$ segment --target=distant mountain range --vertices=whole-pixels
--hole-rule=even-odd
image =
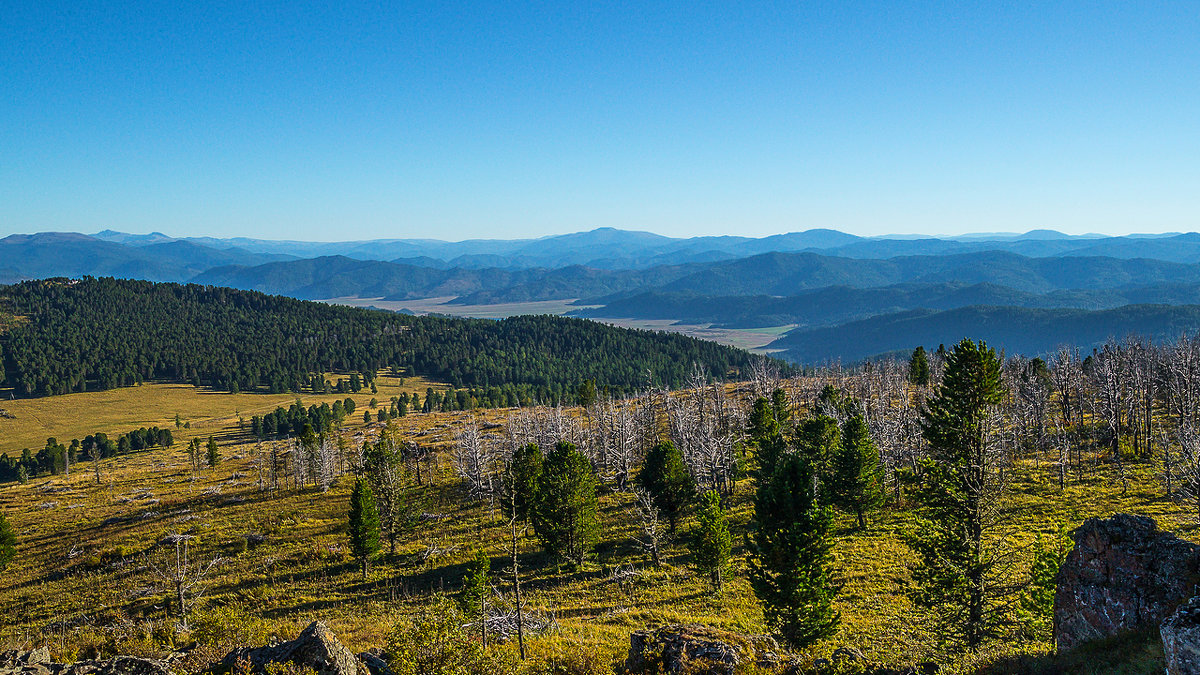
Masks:
[[[897,236],[868,238],[822,229],[757,238],[731,236],[676,238],[604,227],[592,231],[536,239],[444,241],[421,239],[392,239],[325,243],[252,239],[174,238],[159,233],[136,235],[107,230],[96,234],[41,233],[0,238],[0,283],[55,276],[108,276],[226,286],[306,299],[363,298],[399,301],[446,296],[463,305],[579,299],[577,315],[596,318],[666,319],[731,328],[796,326],[770,347],[794,360],[859,359],[932,341],[953,342],[947,335],[994,337],[1017,351],[1052,349],[1058,340],[1083,344],[1136,330],[1160,336],[1189,329],[1200,305],[1200,233],[1114,237],[1067,235],[1049,230],[950,237]]]

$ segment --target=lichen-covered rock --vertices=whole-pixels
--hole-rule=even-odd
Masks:
[[[268,663],[293,663],[300,666],[312,668],[319,675],[369,675],[369,671],[356,655],[340,643],[324,623],[317,621],[305,628],[296,639],[274,645],[252,648],[240,648],[229,653],[222,661],[222,665],[232,669],[247,669],[253,672],[264,672]]]
[[[624,669],[630,673],[654,672],[677,673],[685,672],[691,675],[731,675],[739,664],[750,662],[773,666],[778,662],[779,646],[772,638],[763,636],[746,636],[703,625],[670,625],[654,630],[635,631],[630,638],[630,648]]]
[[[1183,605],[1162,624],[1160,629],[1168,675],[1200,675],[1200,598],[1194,597]]]
[[[88,660],[65,664],[50,662],[48,650],[44,647],[30,651],[7,651],[0,654],[0,675],[171,675],[168,663],[162,660],[125,656],[120,656],[102,660]]]
[[[1159,624],[1194,594],[1195,585],[1200,578],[1200,547],[1158,530],[1153,518],[1119,514],[1107,519],[1093,518],[1087,520],[1074,534],[1074,546],[1059,572],[1054,607],[1054,633],[1058,651],[1062,653],[1088,641],[1113,636],[1132,629]]]

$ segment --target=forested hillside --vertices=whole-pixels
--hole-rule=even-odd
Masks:
[[[771,344],[771,348],[782,350],[781,355],[802,362],[817,362],[841,359],[860,360],[896,351],[899,339],[928,345],[953,344],[966,335],[987,335],[989,343],[1010,353],[1031,356],[1044,355],[1067,343],[1088,351],[1111,339],[1119,340],[1129,336],[1162,340],[1171,340],[1200,330],[1200,306],[1130,305],[1112,309],[1096,311],[1069,309],[1035,309],[1012,307],[974,306],[944,311],[914,310],[885,315],[834,326],[791,331]]]
[[[668,316],[685,323],[710,323],[721,327],[748,328],[785,325],[819,326],[917,308],[945,310],[977,305],[1054,309],[1108,309],[1130,305],[1162,304],[1185,305],[1200,302],[1200,283],[1170,283],[1114,289],[1067,289],[1038,294],[989,283],[940,282],[936,283],[908,283],[875,288],[856,288],[848,286],[832,286],[781,297],[766,295],[736,296],[716,296],[654,291],[616,300],[602,307],[578,310],[571,315],[599,318],[630,318],[655,319]]]
[[[545,316],[526,316],[497,321],[420,317],[329,305],[224,288],[121,280],[84,278],[26,282],[0,289],[0,309],[11,316],[0,340],[4,368],[3,383],[22,396],[37,396],[125,386],[148,380],[186,382],[227,390],[296,390],[309,384],[311,374],[333,371],[372,374],[385,367],[460,386],[526,385],[538,400],[557,400],[586,380],[621,393],[654,384],[678,386],[697,364],[718,377],[747,370],[754,357],[747,352],[677,335],[618,329],[584,320]]]

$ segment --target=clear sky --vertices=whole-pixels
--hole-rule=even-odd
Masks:
[[[1200,230],[1200,5],[1195,2],[702,2],[324,2],[12,0],[0,6],[0,233],[111,228],[132,232],[325,240],[385,237],[526,237],[609,226],[681,236],[726,233],[755,236],[825,226],[855,233],[1013,231],[1048,227],[1074,233]]]

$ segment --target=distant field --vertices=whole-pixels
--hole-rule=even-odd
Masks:
[[[590,305],[572,305],[573,299],[485,305],[462,305],[446,304],[456,296],[446,296],[416,300],[386,301],[380,298],[367,298],[347,297],[328,299],[322,302],[362,307],[373,307],[395,311],[407,310],[417,314],[439,313],[470,318],[500,319],[518,315],[537,314],[563,315],[570,311],[597,307]],[[592,320],[618,327],[674,332],[760,353],[772,353],[764,347],[795,326],[794,324],[771,327],[744,329],[713,328],[709,325],[681,325],[670,319],[657,319],[597,318]]]
[[[405,378],[402,388],[397,377],[379,376],[377,380],[378,393],[373,395],[368,387],[358,394],[327,395],[295,394],[223,393],[184,384],[147,384],[140,386],[32,399],[0,400],[0,407],[16,419],[0,418],[0,453],[19,454],[24,447],[35,451],[44,447],[48,436],[65,443],[100,431],[112,436],[143,427],[158,426],[172,429],[177,442],[196,436],[228,437],[238,432],[238,417],[243,417],[248,424],[251,417],[272,411],[278,406],[289,407],[299,398],[305,406],[349,398],[355,399],[357,421],[361,423],[362,410],[367,410],[371,397],[386,402],[403,391],[424,393],[431,383],[419,378]],[[190,429],[175,429],[175,414],[190,425]],[[325,379],[336,382],[338,374],[327,374]]]
[[[715,328],[708,324],[691,325],[677,324],[672,320],[638,319],[620,318],[616,319],[606,318],[598,318],[593,320],[619,327],[666,331],[679,333],[693,337],[749,350],[758,353],[769,353],[776,350],[763,349],[781,335],[792,329],[795,325],[742,329]]]
[[[395,311],[406,309],[416,314],[438,313],[469,318],[480,318],[497,319],[520,315],[562,315],[569,311],[596,306],[572,306],[573,299],[480,305],[443,304],[455,299],[456,295],[415,300],[387,301],[380,298],[368,298],[346,297],[323,300],[322,302],[360,307],[374,307]]]

